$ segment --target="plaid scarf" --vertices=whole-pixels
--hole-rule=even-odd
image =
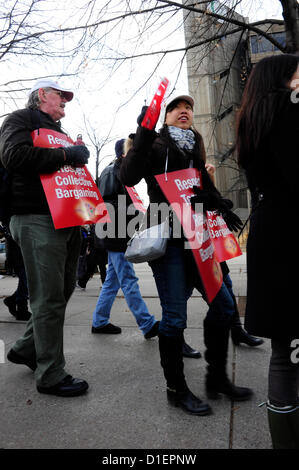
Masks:
[[[188,129],[187,130],[183,129],[173,126],[168,126],[169,134],[170,136],[175,142],[178,146],[180,148],[183,150],[189,150],[189,151],[193,150],[195,143],[195,136],[192,130]]]

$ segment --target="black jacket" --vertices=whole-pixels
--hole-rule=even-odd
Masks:
[[[150,204],[155,203],[168,203],[168,202],[153,175],[162,174],[166,171],[171,172],[189,168],[191,162],[193,167],[201,171],[203,188],[208,191],[218,192],[211,180],[205,168],[205,163],[204,158],[200,151],[200,138],[197,134],[195,147],[192,152],[181,151],[170,137],[166,126],[158,134],[154,131],[150,131],[142,127],[138,127],[134,141],[133,148],[128,152],[120,169],[120,176],[122,183],[128,186],[136,185],[143,177],[147,184],[150,203],[147,213],[148,221],[148,225],[157,223],[165,217],[163,212],[156,214],[156,208]],[[185,253],[186,273],[191,283],[204,295],[204,291],[195,261],[191,250],[187,249],[183,252]],[[172,213],[173,218],[176,229],[176,236],[170,242],[177,245],[182,245],[186,240],[175,214]],[[178,233],[177,228],[180,228],[181,238],[177,237]]]
[[[60,149],[34,147],[31,136],[31,132],[38,127],[33,118],[33,111],[29,109],[23,109],[11,113],[5,120],[2,125],[0,132],[0,157],[3,164],[11,176],[11,215],[16,214],[27,214],[31,213],[40,214],[50,214],[48,205],[40,179],[40,174],[45,173],[51,173],[64,166],[64,152]],[[64,133],[61,129],[60,125],[56,122],[46,113],[39,111],[40,123],[40,128],[45,128]]]
[[[188,168],[192,160],[193,166],[202,172],[202,178],[203,188],[209,191],[213,191],[218,192],[211,180],[205,168],[205,163],[203,157],[200,153],[199,136],[196,140],[195,146],[193,152],[182,151],[168,135],[167,128],[163,128],[159,134],[153,131],[150,131],[142,127],[138,127],[134,141],[133,149],[130,149],[120,169],[120,176],[122,183],[128,186],[136,185],[143,177],[147,184],[150,203],[157,203],[168,202],[154,176],[159,174],[163,174],[166,170],[170,172]],[[149,206],[148,213],[150,217],[151,206]]]
[[[127,244],[130,238],[127,231],[127,226],[132,219],[138,215],[138,211],[130,211],[130,214],[127,214],[128,207],[133,203],[123,184],[121,183],[119,173],[124,160],[126,160],[122,157],[119,157],[114,163],[113,172],[114,175],[113,194],[106,195],[103,191],[102,196],[106,204],[111,218],[111,222],[103,225],[103,231],[106,235],[102,240],[104,248],[109,251],[122,252],[126,252]],[[99,186],[101,190],[101,185],[99,185]]]
[[[282,92],[278,97],[279,106],[273,118],[271,130],[263,139],[259,147],[251,156],[245,168],[253,202],[253,208],[247,245],[247,272],[248,282],[245,327],[249,333],[270,338],[299,338],[299,318],[297,302],[298,278],[296,269],[299,262],[299,258],[296,223],[297,219],[299,194],[298,189],[299,161],[298,139],[299,133],[299,103],[293,103],[289,93]]]

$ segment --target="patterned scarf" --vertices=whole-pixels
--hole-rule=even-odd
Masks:
[[[195,143],[195,136],[192,130],[188,129],[187,130],[183,129],[173,126],[168,126],[169,134],[170,136],[175,142],[178,146],[180,148],[183,150],[189,150],[189,151],[193,150]]]

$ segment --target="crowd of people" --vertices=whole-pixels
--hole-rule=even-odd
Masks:
[[[294,308],[295,282],[288,255],[275,257],[277,238],[268,236],[281,213],[285,220],[291,220],[295,209],[297,187],[296,183],[298,122],[298,101],[293,98],[299,82],[299,57],[286,54],[262,59],[252,70],[243,95],[237,123],[237,148],[240,167],[245,171],[252,200],[252,209],[247,249],[248,283],[245,330],[242,326],[227,263],[220,263],[223,281],[215,297],[209,301],[191,249],[186,249],[186,234],[173,236],[175,215],[154,175],[192,168],[201,173],[202,187],[195,187],[190,203],[194,210],[201,204],[204,211],[215,211],[222,216],[230,231],[239,232],[243,223],[233,210],[233,203],[221,195],[215,185],[215,168],[207,162],[203,138],[193,125],[195,100],[187,94],[172,97],[166,102],[161,129],[148,129],[142,125],[147,107],[142,108],[136,132],[116,142],[111,184],[104,186],[99,180],[99,189],[107,206],[126,213],[131,201],[128,189],[144,179],[147,185],[149,204],[145,217],[149,225],[155,220],[161,222],[164,214],[154,213],[161,202],[169,206],[170,224],[166,252],[163,256],[149,262],[161,304],[161,319],[157,321],[142,298],[133,266],[124,256],[129,238],[126,229],[122,237],[117,229],[100,240],[92,227],[71,227],[55,230],[39,175],[56,171],[66,165],[81,166],[88,162],[89,152],[79,134],[75,145],[64,147],[41,146],[31,135],[35,129],[45,129],[54,135],[66,135],[59,122],[65,115],[65,106],[73,97],[73,92],[50,80],[39,80],[32,88],[26,108],[12,113],[5,119],[0,132],[0,155],[2,164],[10,176],[9,221],[6,221],[12,241],[18,248],[23,268],[18,275],[23,282],[23,293],[31,303],[25,331],[6,355],[10,362],[26,365],[34,371],[38,392],[66,397],[83,395],[89,386],[86,380],[74,377],[66,371],[63,350],[63,328],[66,307],[76,285],[84,289],[99,265],[102,285],[91,321],[91,334],[120,334],[121,328],[110,323],[110,312],[117,293],[120,288],[144,338],[158,337],[160,360],[166,383],[166,395],[169,402],[196,416],[209,415],[212,411],[211,405],[189,389],[184,369],[184,357],[198,358],[202,355],[185,342],[184,331],[187,326],[187,303],[194,289],[198,290],[207,304],[207,312],[203,324],[206,368],[205,385],[207,399],[214,400],[224,395],[233,401],[248,401],[254,392],[249,388],[235,385],[228,377],[227,362],[230,334],[235,345],[244,343],[251,347],[259,346],[265,338],[271,338],[272,352],[269,368],[268,400],[267,405],[270,432],[274,448],[299,448],[299,366],[291,361],[291,341],[299,337],[299,320]],[[17,293],[4,300],[9,309],[19,308]],[[131,212],[126,224],[137,215]],[[288,164],[283,160],[286,153]]]

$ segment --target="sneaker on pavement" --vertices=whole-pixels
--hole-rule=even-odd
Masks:
[[[25,357],[19,354],[12,349],[7,353],[7,359],[11,362],[17,364],[23,364],[27,366],[33,371],[35,371],[37,367],[36,358],[35,356],[29,359],[30,358],[25,358]]]
[[[68,374],[64,379],[55,385],[50,387],[36,386],[39,393],[54,395],[64,397],[73,397],[78,396],[84,394],[87,390],[89,386],[85,380],[74,378]]]
[[[149,339],[158,335],[159,329],[159,321],[156,321],[153,326],[144,336],[145,339]]]
[[[86,291],[86,287],[81,287],[83,286],[79,285],[78,281],[76,284],[76,288],[80,289],[82,291]]]
[[[120,334],[122,330],[121,329],[121,328],[110,323],[108,323],[108,324],[102,327],[93,327],[93,325],[91,331],[92,333],[101,334]]]

